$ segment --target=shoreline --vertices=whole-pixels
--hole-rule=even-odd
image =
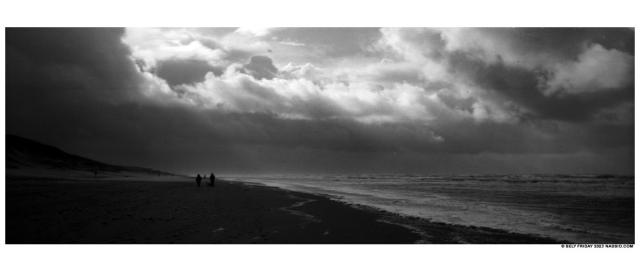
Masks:
[[[418,244],[460,244],[468,243],[472,244],[476,243],[483,244],[569,244],[574,242],[559,240],[551,237],[547,237],[534,234],[520,233],[488,227],[463,225],[432,221],[428,219],[397,213],[366,205],[343,201],[331,195],[308,192],[304,192],[286,189],[280,187],[267,185],[257,182],[250,182],[238,180],[228,181],[229,182],[242,184],[248,186],[252,186],[272,188],[284,191],[310,195],[325,198],[330,201],[336,202],[346,206],[375,214],[379,217],[378,221],[400,226],[411,231],[420,236],[419,240],[414,242]],[[484,234],[491,237],[485,238],[480,236]],[[472,237],[462,237],[467,235],[472,234]],[[445,236],[437,237],[438,234]]]
[[[383,211],[372,207],[345,203],[326,196],[287,190],[256,183],[235,181],[216,181],[216,188],[204,186],[199,188],[192,181],[153,181],[81,180],[68,180],[52,177],[46,179],[6,176],[6,243],[13,244],[67,243],[94,244],[120,244],[141,243],[164,244],[172,243],[189,244],[248,244],[255,243],[278,244],[409,244],[414,243],[437,244],[550,244],[569,243],[535,235],[514,233],[496,229],[440,223]]]
[[[373,214],[377,217],[376,221],[394,225],[400,226],[418,235],[419,239],[413,242],[415,244],[563,244],[574,243],[567,241],[561,241],[553,238],[530,234],[511,232],[505,230],[476,226],[470,226],[431,221],[427,219],[386,211],[378,208],[359,204],[344,202],[327,195],[309,193],[305,193],[259,184],[258,186],[262,186],[288,191],[320,197],[332,202],[338,203],[350,208],[356,209]],[[311,208],[308,210],[318,210]]]

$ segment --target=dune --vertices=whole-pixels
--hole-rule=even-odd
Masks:
[[[131,166],[123,166],[110,164],[68,153],[56,147],[18,136],[12,135],[6,135],[6,163],[7,175],[13,177],[21,176],[36,177],[62,177],[76,179],[99,178],[122,179],[143,177],[155,180],[174,180],[177,178],[186,178],[186,176],[171,173],[147,168]]]

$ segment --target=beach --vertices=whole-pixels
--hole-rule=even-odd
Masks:
[[[484,244],[531,244],[562,243],[560,241],[533,235],[520,234],[496,229],[433,222],[415,217],[404,216],[368,207],[346,204],[322,195],[297,192],[266,186],[234,181],[217,181],[215,187],[198,187],[191,179],[176,177],[170,180],[154,181],[142,177],[132,180],[113,180],[106,178],[74,178],[16,177],[8,176],[6,182],[6,244],[115,244],[145,243],[158,244],[253,244],[399,244],[422,243],[451,244],[463,243]]]
[[[598,175],[523,174],[459,175],[381,174],[334,175],[322,174],[261,174],[257,175],[226,176],[227,179],[249,182],[300,192],[327,196],[345,203],[371,207],[393,213],[447,224],[482,227],[510,232],[530,234],[573,243],[634,243],[634,178],[630,176]]]

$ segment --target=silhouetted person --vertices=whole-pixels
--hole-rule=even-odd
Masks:
[[[196,182],[198,187],[200,187],[202,179],[202,177],[198,174],[197,173]]]
[[[210,182],[209,185],[213,187],[215,187],[215,175],[212,173],[211,173],[209,178]]]

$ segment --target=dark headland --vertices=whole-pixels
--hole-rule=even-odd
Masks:
[[[361,243],[365,244],[444,243],[463,243],[492,244],[515,243],[527,244],[560,243],[551,239],[493,229],[438,223],[416,218],[406,217],[370,208],[350,205],[322,196],[296,192],[246,183],[221,181],[214,187],[197,187],[191,178],[143,168],[110,165],[68,154],[59,149],[7,134],[6,219],[6,244],[71,243],[91,244],[118,243],[220,243],[224,244],[249,243],[333,243],[340,244]]]

